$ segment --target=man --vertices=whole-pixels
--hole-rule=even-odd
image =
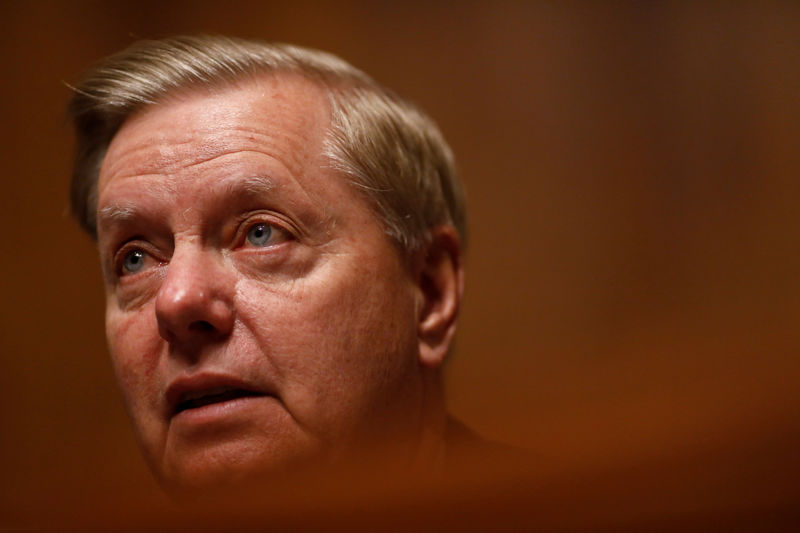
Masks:
[[[440,370],[453,338],[463,285],[462,251],[465,227],[463,199],[449,150],[434,124],[423,114],[338,58],[318,51],[217,37],[187,37],[138,43],[98,64],[77,87],[69,109],[78,134],[71,207],[84,228],[97,240],[106,286],[106,329],[114,368],[143,451],[156,476],[169,488],[201,488],[310,464],[340,464],[376,450],[398,468],[436,470],[447,459],[457,426],[447,418]]]

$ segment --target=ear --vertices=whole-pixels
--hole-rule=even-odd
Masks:
[[[418,334],[420,363],[424,366],[434,368],[441,365],[448,351],[455,333],[458,313],[463,293],[464,277],[461,244],[458,234],[452,226],[443,225],[432,228],[428,244],[415,257],[415,273],[420,296],[418,304]]]

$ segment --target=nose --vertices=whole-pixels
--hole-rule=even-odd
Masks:
[[[234,322],[234,313],[231,295],[234,291],[234,282],[227,273],[222,259],[209,252],[201,250],[176,250],[168,265],[165,278],[156,296],[155,309],[160,336],[171,344],[193,344],[218,341],[228,336],[232,330]]]

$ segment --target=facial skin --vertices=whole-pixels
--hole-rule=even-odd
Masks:
[[[233,480],[315,459],[333,462],[372,442],[402,443],[410,462],[424,444],[426,432],[444,419],[437,373],[453,334],[461,284],[456,237],[449,227],[437,230],[446,251],[407,258],[386,235],[366,203],[343,178],[330,169],[322,151],[330,113],[322,92],[310,82],[286,75],[247,81],[231,87],[183,92],[128,119],[113,140],[99,174],[98,243],[106,281],[106,327],[113,364],[145,457],[167,486],[188,487]]]

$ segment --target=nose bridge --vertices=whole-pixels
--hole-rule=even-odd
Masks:
[[[229,334],[233,324],[232,294],[234,289],[225,268],[224,262],[218,253],[195,242],[177,244],[166,270],[166,274],[156,298],[155,309],[161,337],[172,343],[208,337],[217,338]]]

